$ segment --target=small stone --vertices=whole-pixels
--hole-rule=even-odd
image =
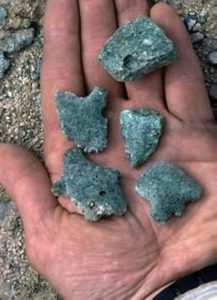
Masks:
[[[150,214],[156,223],[164,223],[170,218],[174,215],[179,216],[183,215],[185,211],[185,207],[187,203],[196,201],[200,199],[202,192],[202,188],[199,184],[184,173],[181,169],[169,162],[164,161],[160,161],[151,165],[142,175],[139,179],[136,186],[136,190],[140,196],[146,199],[151,205]]]
[[[5,58],[4,54],[0,49],[0,79],[2,79],[4,77],[5,73],[8,69],[10,64],[8,60],[8,59]]]
[[[217,50],[213,50],[215,51],[210,52],[208,56],[208,61],[211,65],[216,66],[217,66]]]
[[[34,98],[32,99],[33,101],[34,106],[38,108],[41,106],[41,93],[38,94],[32,97]]]
[[[186,27],[189,32],[192,31],[198,20],[198,19],[197,15],[193,15],[189,13],[188,13],[186,17],[184,19],[184,23]]]
[[[190,37],[191,37],[191,40],[193,44],[199,43],[199,42],[203,41],[205,36],[204,35],[202,32],[194,32],[196,33],[192,33]]]
[[[34,29],[32,28],[28,28],[30,29],[24,29],[18,30],[9,34],[10,35],[6,34],[1,40],[0,38],[0,50],[7,53],[13,53],[19,51],[25,47],[29,45],[33,42],[34,34]]]
[[[217,84],[213,83],[215,84],[211,84],[209,88],[209,95],[212,100],[217,101]]]
[[[0,30],[0,40],[8,38],[10,35],[9,31],[4,30]]]
[[[192,17],[197,17],[197,12],[192,10],[188,12],[188,15]]]
[[[213,6],[215,7],[212,7],[212,12],[213,16],[216,16],[217,18],[217,6]]]
[[[196,23],[192,30],[194,32],[199,32],[197,31],[201,32],[203,29],[202,25],[200,23]]]
[[[3,91],[5,90],[0,89],[0,101],[4,100],[6,97],[7,96],[5,92]],[[1,78],[1,77],[0,76],[0,78]]]
[[[0,7],[0,25],[4,24],[7,18],[7,12],[4,7]]]
[[[123,196],[122,190],[119,184],[119,173],[116,169],[101,167],[96,165],[86,159],[81,150],[76,148],[77,149],[71,149],[64,154],[64,167],[63,176],[53,186],[52,191],[55,196],[65,196],[70,198],[70,199],[76,206],[78,213],[84,215],[85,219],[89,221],[98,221],[101,217],[106,216],[117,215],[119,216],[124,214],[127,210],[127,206]]]
[[[35,63],[35,67],[33,72],[32,72],[30,76],[32,81],[38,81],[40,78],[41,69],[42,63],[42,59],[37,59]]]
[[[163,30],[158,26],[148,17],[140,17],[133,21],[129,22],[115,31],[115,32],[106,43],[103,49],[99,55],[99,60],[103,63],[105,68],[117,81],[121,81],[123,82],[131,80],[135,80],[139,78],[143,75],[170,64],[176,60],[177,56],[177,52],[172,41],[167,38]]]
[[[8,213],[12,207],[11,201],[0,201],[0,227],[1,229],[1,225],[5,218]]]
[[[59,118],[61,127],[66,137],[71,141],[75,142],[79,147],[83,148],[85,152],[98,152],[103,150],[107,146],[107,142],[108,120],[102,116],[102,111],[106,105],[107,90],[102,89],[96,87],[89,96],[85,97],[79,97],[73,93],[67,92],[58,92],[56,96],[57,111]]]
[[[164,130],[165,119],[162,115],[155,111],[150,109],[128,109],[121,112],[120,117],[121,131],[126,143],[125,148],[126,152],[133,167],[137,167],[146,161],[149,156],[153,154],[157,147]]]

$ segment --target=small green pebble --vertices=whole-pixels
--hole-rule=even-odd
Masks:
[[[150,109],[128,109],[121,112],[120,117],[121,131],[123,136],[125,140],[125,149],[128,156],[131,164],[133,167],[137,167],[143,163],[153,154],[157,147],[164,130],[165,119],[161,114]]]
[[[194,180],[184,173],[185,172],[173,164],[169,162],[164,161],[160,161],[151,165],[142,175],[139,179],[137,183],[135,188],[139,195],[147,200],[151,205],[150,214],[156,223],[164,223],[174,215],[179,216],[183,215],[185,211],[185,207],[188,202],[193,202],[199,200],[202,194],[202,187]]]

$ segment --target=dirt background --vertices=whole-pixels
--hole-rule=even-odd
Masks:
[[[9,142],[18,144],[32,151],[40,157],[42,154],[42,141],[41,100],[39,83],[43,41],[42,32],[43,17],[45,2],[44,0],[0,0],[0,8],[3,7],[7,10],[7,19],[0,26],[0,33],[3,31],[13,32],[17,30],[32,27],[36,30],[33,44],[18,52],[8,55],[7,58],[10,62],[10,67],[3,78],[0,81],[0,142]],[[0,300],[18,299],[23,300],[27,299],[44,300],[61,299],[52,288],[30,267],[26,257],[25,250],[23,242],[24,238],[22,223],[14,205],[10,200],[4,191],[0,188]],[[216,0],[166,0],[176,8],[179,15],[187,21],[189,21],[189,15],[197,18],[197,26],[189,34],[200,32],[201,41],[195,44],[195,50],[199,57],[202,66],[214,113],[217,115],[217,67],[210,62],[209,56],[210,52],[217,50],[217,4]],[[150,1],[151,4],[159,1]]]

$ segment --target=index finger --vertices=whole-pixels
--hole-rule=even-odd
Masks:
[[[72,144],[66,140],[60,128],[55,105],[55,95],[57,90],[66,91],[72,91],[81,96],[84,94],[84,84],[83,75],[80,52],[80,33],[79,10],[77,0],[48,0],[45,14],[44,33],[44,51],[42,71],[41,81],[42,93],[42,108],[44,128],[44,144],[45,162],[51,174],[59,175],[58,174],[61,167],[60,164],[62,155]]]

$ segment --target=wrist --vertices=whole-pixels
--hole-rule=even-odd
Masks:
[[[165,300],[163,299],[171,300],[175,299],[177,296],[182,295],[191,291],[193,292],[191,293],[196,293],[196,291],[199,287],[203,288],[203,284],[205,286],[217,280],[217,264],[216,264],[209,266],[202,269],[178,280],[165,286],[154,292],[145,299],[148,300]]]

